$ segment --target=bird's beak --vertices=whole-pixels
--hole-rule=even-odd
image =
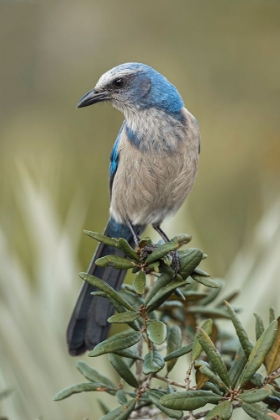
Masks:
[[[98,102],[104,101],[109,99],[108,91],[107,93],[106,91],[100,92],[99,90],[99,92],[94,89],[93,89],[82,97],[78,103],[77,106],[77,108],[87,107],[88,106],[94,104]]]

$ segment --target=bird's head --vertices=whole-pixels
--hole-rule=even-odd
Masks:
[[[83,96],[77,105],[78,109],[84,107],[103,101],[109,102],[116,108],[123,112],[126,117],[136,112],[154,107],[155,108],[173,114],[179,113],[183,106],[183,102],[181,97],[176,88],[162,75],[150,67],[146,65],[138,63],[126,63],[113,68],[101,76],[94,89]]]

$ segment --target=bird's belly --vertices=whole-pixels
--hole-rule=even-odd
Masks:
[[[197,156],[185,153],[181,150],[171,155],[165,154],[160,155],[156,154],[143,154],[142,152],[133,150],[133,157],[126,153],[121,156],[117,172],[114,179],[112,192],[110,212],[113,217],[119,222],[124,223],[127,218],[134,224],[160,224],[165,218],[174,214],[180,208],[190,191],[193,185],[197,168]]]

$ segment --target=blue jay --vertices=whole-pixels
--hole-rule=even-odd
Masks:
[[[109,179],[110,195],[110,217],[104,233],[110,237],[124,237],[133,247],[138,241],[139,236],[149,223],[168,242],[167,237],[160,226],[164,219],[175,214],[181,206],[191,190],[196,176],[200,144],[200,136],[197,121],[184,106],[182,99],[176,88],[162,75],[149,66],[138,63],[126,63],[113,68],[101,76],[95,87],[80,100],[77,107],[81,108],[100,102],[107,101],[124,114],[125,118],[112,150],[110,161]],[[78,355],[93,348],[97,344],[105,339],[108,333],[109,325],[106,320],[115,311],[107,298],[89,295],[95,288],[84,282],[68,326],[67,335],[68,348],[71,355]],[[112,267],[101,268],[95,265],[96,259],[109,254],[122,255],[119,250],[100,243],[88,269],[89,273],[104,280],[117,290],[121,287],[125,273]]]

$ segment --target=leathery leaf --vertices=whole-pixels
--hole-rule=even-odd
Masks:
[[[238,380],[237,385],[240,388],[244,386],[252,377],[262,364],[273,345],[277,332],[277,322],[275,319],[263,333],[253,348],[243,371]]]
[[[147,333],[150,340],[154,343],[158,345],[162,344],[165,340],[167,335],[167,328],[165,324],[159,320],[149,319],[147,322],[148,326],[147,329]]]
[[[250,390],[238,395],[238,398],[242,401],[246,403],[254,403],[262,401],[272,393],[272,392],[270,389],[266,388],[260,388],[262,389],[257,389],[252,391]]]
[[[203,350],[201,344],[200,344],[197,336],[198,332],[198,329],[194,338],[193,348],[192,353],[192,360],[194,360],[198,358],[202,351]],[[212,332],[212,329],[213,323],[212,319],[207,319],[201,326],[202,329],[210,336]]]
[[[219,375],[219,376],[226,386],[230,387],[230,383],[226,367],[220,355],[211,340],[207,333],[200,328],[198,328],[197,338],[203,349],[207,355],[211,363],[213,371]]]
[[[98,278],[87,273],[80,273],[79,276],[85,281],[86,281],[108,295],[117,302],[125,308],[131,311],[133,311],[134,310],[132,306],[121,297],[118,292],[115,291],[109,284],[102,280]]]
[[[114,368],[123,379],[131,386],[135,388],[139,387],[138,386],[138,382],[136,378],[128,366],[122,358],[123,357],[116,355],[118,354],[111,353],[110,352],[109,357],[110,362]]]
[[[100,258],[95,261],[96,265],[102,267],[112,266],[113,267],[117,269],[127,269],[135,267],[135,263],[125,258],[114,255],[107,255],[105,256]]]
[[[181,348],[182,342],[182,335],[181,330],[177,325],[173,325],[168,332],[167,341],[167,354],[169,354]],[[177,362],[177,358],[173,358],[167,362],[167,372],[170,372],[176,363]]]
[[[151,389],[147,391],[147,393],[148,399],[164,413],[170,417],[171,418],[175,418],[179,419],[183,417],[183,412],[180,410],[174,410],[166,407],[162,405],[159,401],[165,394],[161,391],[156,389]]]
[[[163,358],[159,352],[151,350],[150,352],[145,355],[143,367],[143,371],[144,375],[148,375],[152,373],[156,373],[162,369],[165,365],[164,359]]]
[[[147,265],[162,258],[170,252],[176,250],[179,246],[179,244],[174,242],[168,242],[158,247],[150,254],[146,260],[146,263]]]
[[[181,392],[175,392],[171,394],[166,395],[160,399],[160,403],[168,408],[180,410],[184,410],[191,411],[204,406],[209,403],[217,403],[222,397],[210,391],[196,390],[188,390]]]
[[[179,251],[178,252],[179,256],[180,270],[180,275],[185,279],[190,275],[199,264],[201,261],[203,257],[203,253],[201,250],[194,248],[188,248],[190,249]]]
[[[258,404],[254,403],[248,403],[242,402],[241,408],[251,417],[257,420],[272,420],[272,418],[271,414],[275,414],[274,412]]]
[[[247,358],[249,358],[252,348],[253,347],[249,340],[248,336],[245,330],[235,312],[231,305],[226,301],[224,301],[224,303],[229,313],[231,319],[236,331],[237,335]]]
[[[59,401],[64,399],[74,394],[83,392],[100,391],[110,391],[116,393],[116,389],[114,388],[109,388],[103,384],[97,383],[88,382],[86,383],[82,383],[71,386],[64,389],[58,393],[57,393],[53,399],[55,401]]]
[[[119,313],[114,315],[109,318],[108,317],[108,322],[111,323],[127,323],[133,321],[138,318],[140,317],[140,313],[136,311],[127,311],[125,312]]]
[[[138,342],[142,338],[142,334],[137,332],[133,332],[129,331],[130,332],[124,332],[117,334],[98,344],[88,355],[94,357],[104,354],[113,352],[127,348],[132,346]]]
[[[110,412],[101,418],[100,420],[127,420],[134,409],[136,403],[136,399],[135,399],[128,401],[126,404],[122,405],[114,410]]]
[[[232,413],[233,409],[233,406],[231,401],[225,401],[221,403],[220,403],[209,412],[208,413],[205,418],[205,420],[211,420],[217,418],[221,420],[230,420],[231,418]]]
[[[140,270],[137,274],[133,281],[133,286],[135,290],[138,294],[142,294],[145,292],[146,282],[146,275],[144,271]]]

